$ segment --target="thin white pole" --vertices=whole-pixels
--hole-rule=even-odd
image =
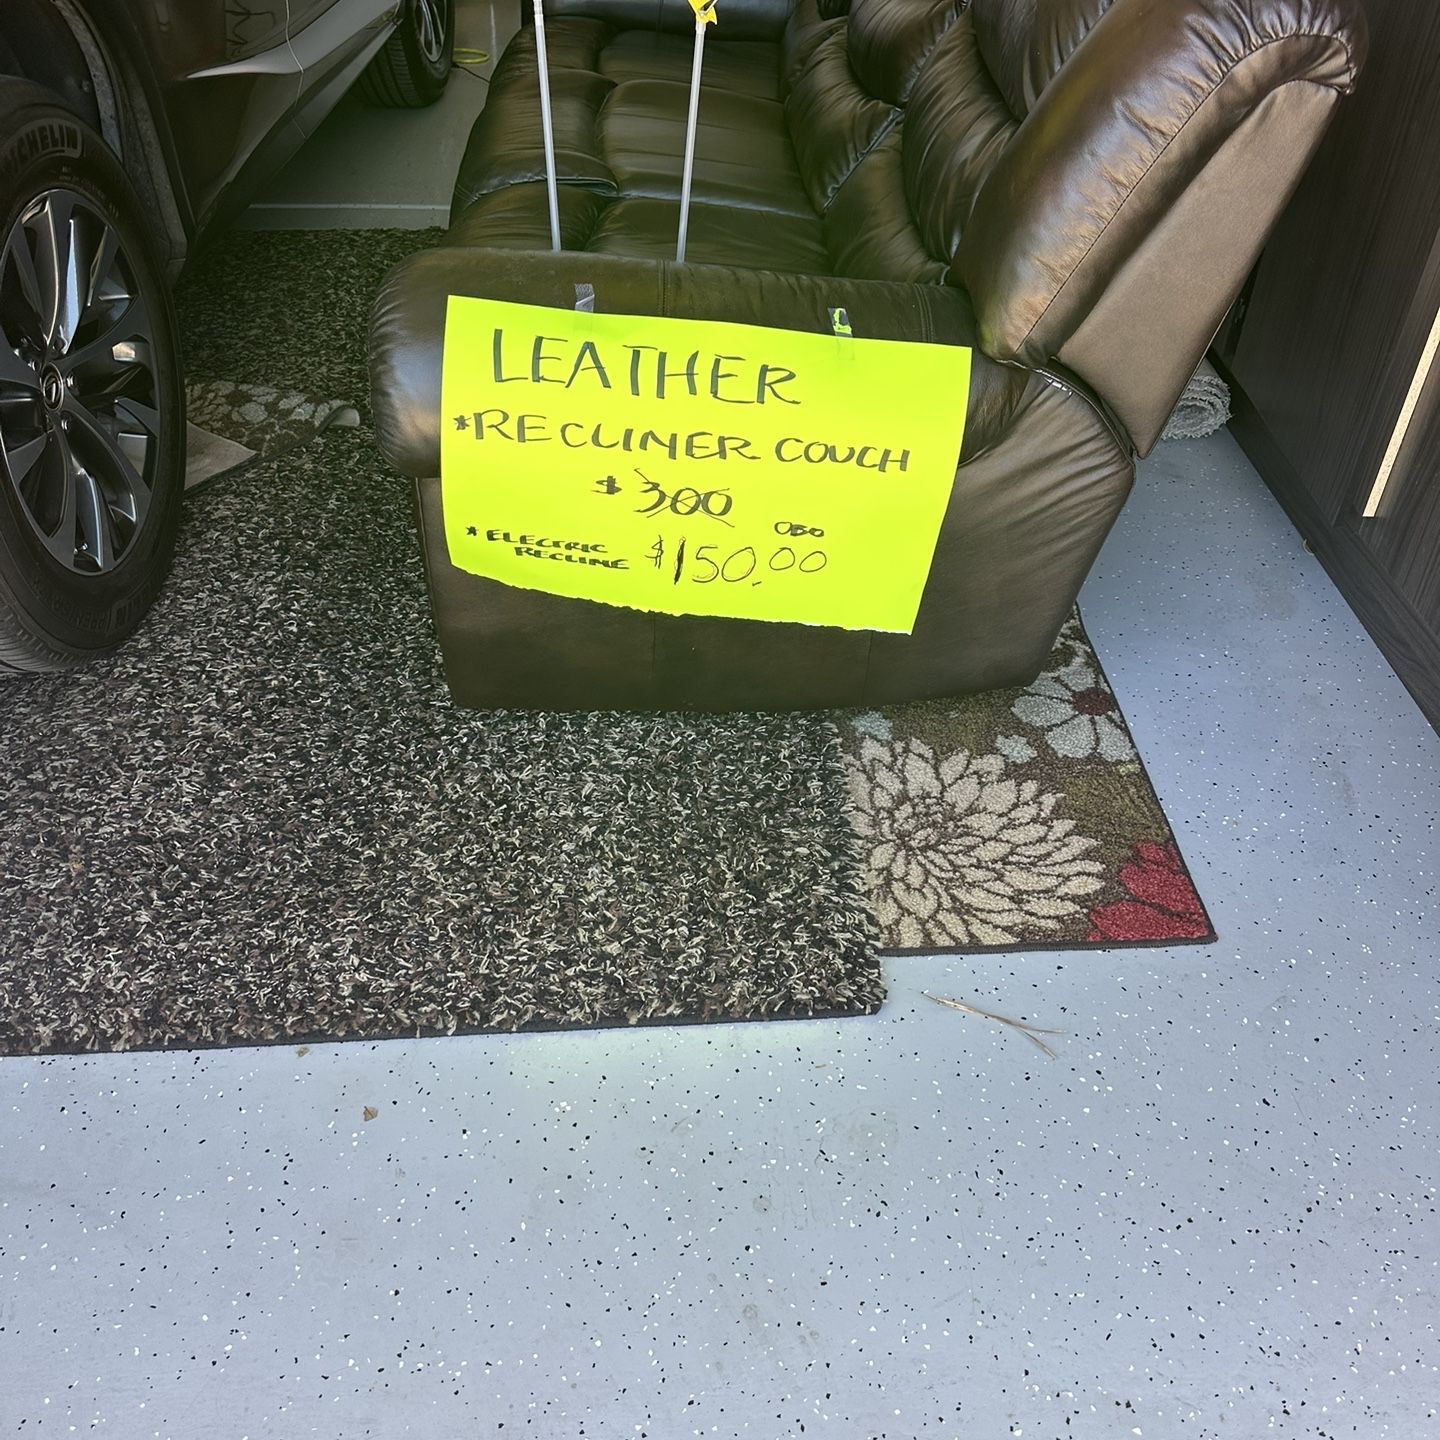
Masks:
[[[557,252],[562,249],[558,205],[558,193],[550,96],[550,90],[543,0],[534,0],[533,6],[539,76],[542,125],[546,172],[547,192],[552,249]]]
[[[685,260],[697,124],[699,94],[706,26],[714,21],[714,3],[704,7],[696,6],[696,24],[682,180],[682,186],[676,259],[679,264]]]

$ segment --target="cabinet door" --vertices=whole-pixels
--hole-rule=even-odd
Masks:
[[[1414,409],[1391,457],[1394,467],[1382,472],[1374,488],[1371,518],[1344,517],[1342,523],[1355,527],[1357,539],[1411,607],[1421,625],[1440,638],[1440,354],[1436,353],[1435,342],[1440,336],[1440,297],[1437,293],[1434,324],[1427,349],[1427,364],[1417,376]],[[1435,260],[1436,290],[1440,292],[1440,246],[1437,242]]]
[[[1440,5],[1409,0],[1366,0],[1372,35],[1370,57],[1355,94],[1343,103],[1321,150],[1267,247],[1257,270],[1229,367],[1322,518],[1332,525],[1362,507],[1393,432],[1436,312],[1421,292],[1440,223]]]

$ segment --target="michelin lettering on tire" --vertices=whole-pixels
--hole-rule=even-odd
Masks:
[[[17,168],[32,162],[41,155],[61,155],[67,158],[78,158],[83,151],[83,137],[77,125],[58,119],[48,118],[35,121],[22,129],[15,142],[15,155],[18,162]]]

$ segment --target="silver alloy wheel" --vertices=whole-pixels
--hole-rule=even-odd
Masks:
[[[20,215],[0,250],[0,463],[34,533],[53,558],[71,572],[94,575],[114,569],[146,520],[159,459],[161,422],[150,315],[116,231],[91,201],[70,190],[55,189],[42,192]]]
[[[418,41],[422,53],[431,64],[437,63],[443,58],[445,42],[445,0],[414,0],[414,19]]]

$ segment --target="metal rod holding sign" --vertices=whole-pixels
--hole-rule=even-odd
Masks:
[[[552,249],[557,252],[562,249],[559,217],[557,181],[550,95],[550,90],[543,0],[533,0],[537,61],[539,76],[543,143]]]
[[[698,117],[698,106],[706,26],[716,23],[716,0],[688,0],[696,18],[696,23],[683,168],[676,260],[680,264],[685,260],[692,183],[694,154]]]

